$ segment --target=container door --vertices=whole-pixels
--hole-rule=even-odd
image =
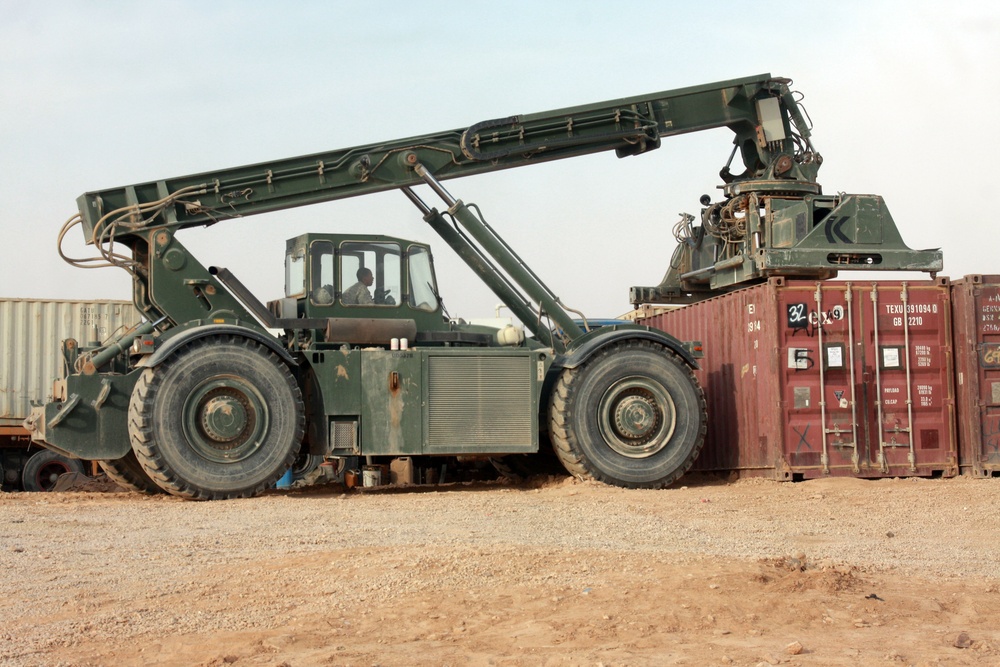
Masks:
[[[974,304],[967,305],[975,309],[976,330],[975,335],[976,364],[978,368],[978,395],[972,399],[981,427],[981,442],[970,443],[973,462],[977,474],[993,474],[1000,470],[1000,285],[996,284],[1000,276],[983,276],[983,282],[990,281],[994,284],[985,284],[973,290]]]
[[[863,393],[866,404],[869,430],[867,458],[871,465],[870,476],[956,474],[957,470],[952,369],[949,289],[938,284],[910,284],[905,283],[875,283],[859,288],[858,301],[867,301],[867,307],[860,309],[859,336],[863,341],[862,363]]]
[[[841,283],[830,284],[815,283],[809,286],[788,287],[781,292],[782,310],[785,318],[779,362],[783,365],[782,379],[785,411],[784,463],[795,473],[810,477],[837,472],[844,474],[858,473],[860,469],[859,422],[854,355],[853,304],[851,291]]]

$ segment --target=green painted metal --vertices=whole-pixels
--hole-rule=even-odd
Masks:
[[[297,300],[296,315],[301,318],[327,320],[331,318],[388,320],[395,319],[412,320],[417,331],[449,331],[450,327],[437,302],[437,288],[430,248],[424,244],[393,236],[362,234],[328,234],[310,233],[288,240],[286,262],[290,262],[299,253],[303,254],[305,286],[300,289],[286,287],[286,296]],[[376,262],[383,267],[373,266],[376,280],[370,291],[376,292],[385,286],[386,274],[398,272],[387,296],[365,305],[346,305],[341,297],[356,281],[356,267],[345,258],[352,255],[355,262],[360,254],[377,255]],[[428,264],[423,284],[414,286],[412,260],[419,255]],[[319,341],[335,343],[343,341]]]
[[[605,440],[612,449],[625,457],[637,459],[653,456],[665,447],[676,424],[676,406],[666,389],[652,378],[637,375],[625,378],[613,385],[602,398],[598,410],[600,431]]]
[[[482,122],[460,129],[91,192],[78,198],[79,219],[87,241],[100,247],[103,259],[132,273],[136,306],[155,324],[87,355],[91,363],[66,379],[66,393],[40,411],[36,436],[61,452],[90,459],[116,459],[128,453],[127,400],[142,367],[153,367],[190,339],[225,333],[265,342],[278,361],[291,365],[302,390],[308,424],[306,442],[311,453],[341,455],[487,454],[537,451],[543,386],[552,369],[575,368],[613,341],[653,336],[645,328],[619,326],[589,332],[471,206],[448,194],[441,181],[609,150],[624,158],[657,149],[664,137],[728,126],[743,169],[722,169],[724,202],[705,201],[701,225],[683,224],[678,231],[679,250],[660,286],[632,288],[633,302],[691,300],[773,275],[831,276],[840,268],[940,270],[940,252],[907,249],[881,199],[872,195],[824,196],[816,178],[822,159],[811,144],[811,129],[786,80],[764,75]],[[392,189],[402,189],[433,228],[536,335],[519,347],[499,347],[495,332],[448,322],[443,316],[429,247],[404,239],[373,235],[307,234],[288,241],[286,297],[265,307],[226,269],[204,266],[176,238],[183,228]],[[260,429],[248,427],[251,413],[266,414],[266,405],[254,403],[254,386],[221,378],[190,398],[192,409],[178,416],[195,433],[193,449],[210,458],[229,445],[251,452]],[[616,424],[604,424],[605,435],[619,438],[623,452],[641,452],[643,440],[670,420],[649,408],[658,399],[658,388],[640,380],[613,396]],[[444,200],[453,226],[409,189],[425,182]],[[350,303],[354,280],[363,281],[360,269],[371,270],[371,301]],[[695,365],[681,342],[659,333],[656,340]],[[390,340],[412,337],[417,350],[390,350]],[[132,252],[130,258],[111,251],[122,244]],[[129,358],[126,348],[134,340],[140,354]],[[231,442],[241,433],[251,433],[248,442]]]
[[[543,386],[555,357],[550,349],[530,350],[522,348],[497,348],[481,349],[424,350],[424,401],[427,407],[424,422],[424,454],[477,454],[534,452],[538,450],[538,408]]]
[[[154,332],[155,326],[153,322],[147,320],[123,332],[101,348],[97,353],[88,355],[86,363],[91,373],[95,370],[110,362],[116,357],[128,350],[134,340],[139,337]]]
[[[362,351],[343,344],[339,349],[306,352],[303,356],[306,362],[314,372],[314,381],[324,401],[322,408],[324,414],[339,416],[360,415],[362,410],[362,378],[361,369]]]
[[[743,160],[749,165],[771,161],[776,153],[790,154],[791,139],[778,146],[759,148],[755,140],[758,117],[755,100],[762,96],[796,104],[787,93],[786,81],[763,75],[476,123],[470,127],[144,183],[86,193],[77,200],[87,239],[97,241],[115,229],[117,239],[134,229],[162,225],[186,227],[419,184],[422,180],[413,170],[418,162],[442,180],[612,150],[621,157],[656,149],[663,137],[726,126],[736,131]],[[800,180],[812,181],[814,165],[796,165],[792,170]],[[808,137],[805,126],[798,131]]]
[[[316,419],[327,427],[309,435],[322,440],[323,447],[312,445],[313,451],[329,446],[338,455],[502,454],[536,451],[538,446],[538,413],[542,387],[556,355],[546,349],[479,347],[423,347],[409,350],[353,349],[345,346],[341,349],[308,352],[303,356],[310,369],[307,393],[323,397],[323,405],[315,405]],[[353,450],[338,450],[331,430],[344,423],[357,423],[361,432],[359,446]]]
[[[95,375],[71,374],[65,380],[64,396],[37,409],[33,439],[44,442],[45,446],[67,456],[91,460],[119,459],[130,451],[127,424],[128,407],[132,392],[141,369],[125,375],[109,374]]]
[[[266,437],[272,417],[270,406],[254,385],[253,380],[236,376],[220,376],[208,380],[194,388],[184,401],[182,412],[178,417],[181,422],[184,433],[194,452],[205,460],[218,463],[226,463],[244,460],[259,450]]]
[[[942,253],[938,249],[914,250],[906,246],[882,198],[875,195],[840,194],[833,196],[807,194],[800,198],[787,195],[753,193],[728,200],[730,204],[744,202],[745,216],[739,224],[720,225],[720,205],[714,204],[702,210],[702,226],[686,225],[666,273],[659,285],[630,288],[631,303],[691,303],[774,276],[805,276],[818,279],[834,278],[840,270],[926,271],[933,274],[943,269]]]
[[[667,273],[658,286],[631,288],[632,302],[690,301],[776,275],[831,277],[840,269],[940,271],[943,258],[938,250],[913,251],[902,242],[890,215],[868,211],[864,195],[824,196],[816,178],[823,159],[811,144],[811,127],[786,79],[763,75],[481,122],[464,128],[86,193],[77,200],[86,239],[101,246],[112,238],[133,248],[142,263],[142,242],[136,240],[147,229],[164,227],[173,229],[415,185],[431,177],[437,181],[610,150],[620,157],[642,154],[658,147],[665,137],[726,126],[734,133],[732,161],[738,152],[742,171],[726,164],[720,174],[726,199],[716,203],[705,202],[701,225],[681,224],[675,233],[679,245]],[[571,339],[580,337],[569,316],[547,290],[537,291],[534,277],[511,276]],[[173,271],[184,271],[189,257],[179,248],[163,251],[162,264]],[[464,225],[473,217],[460,207],[452,212]],[[509,247],[493,258],[508,269]],[[516,305],[520,300],[500,289],[497,296]],[[824,229],[812,237],[822,243],[803,242],[811,230]],[[149,241],[148,246],[154,254],[162,251]]]
[[[422,391],[424,382],[422,361],[425,353],[418,350],[409,351],[371,350],[362,354],[361,365],[361,402],[362,454],[375,454],[416,455],[422,453],[422,426],[424,409]]]

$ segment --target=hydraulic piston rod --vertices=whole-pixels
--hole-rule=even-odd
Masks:
[[[539,341],[562,351],[562,342],[552,335],[549,329],[541,325],[539,313],[523,295],[519,293],[472,243],[444,219],[440,212],[430,207],[407,186],[401,190],[421,211],[425,220],[432,228],[485,283],[511,311],[535,336]]]
[[[85,374],[92,375],[102,366],[118,355],[125,351],[131,346],[133,341],[140,336],[153,332],[156,327],[167,318],[163,317],[154,322],[147,320],[124,332],[114,340],[109,342],[101,349],[95,352],[90,358],[85,360],[84,367]]]
[[[416,172],[442,199],[448,206],[448,213],[454,217],[528,296],[540,306],[540,312],[550,317],[572,341],[584,336],[584,332],[563,307],[559,304],[558,299],[533,273],[528,270],[513,251],[501,240],[459,199],[455,199],[434,177],[422,164],[417,163],[414,168]]]

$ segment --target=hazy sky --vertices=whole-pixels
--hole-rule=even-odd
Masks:
[[[478,121],[770,72],[793,79],[815,124],[813,142],[825,159],[819,179],[826,191],[883,194],[908,246],[944,248],[945,276],[1000,272],[995,236],[1000,190],[992,166],[1000,147],[1000,3],[986,1],[694,2],[376,2],[13,2],[0,0],[0,297],[130,298],[130,277],[119,269],[82,270],[65,265],[56,252],[56,235],[84,191],[463,127]],[[718,172],[730,154],[732,134],[723,129],[666,140],[659,151],[622,161],[608,153],[447,182],[452,194],[480,206],[489,221],[566,303],[594,316],[615,316],[628,310],[628,287],[659,283],[673,248],[671,228],[682,210],[697,213],[700,194],[717,194]],[[284,240],[306,231],[385,233],[429,242],[435,247],[440,290],[452,315],[490,317],[497,300],[424,224],[415,208],[398,191],[238,220],[182,233],[184,242],[205,263],[229,267],[264,301],[281,296]],[[77,228],[64,246],[70,255],[91,256]]]

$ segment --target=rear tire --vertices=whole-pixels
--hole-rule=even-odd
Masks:
[[[165,492],[149,476],[143,468],[133,451],[129,451],[124,457],[116,460],[98,461],[99,466],[107,476],[119,486],[127,490],[148,495],[160,494]]]
[[[627,488],[663,488],[671,484],[690,468],[703,446],[707,425],[707,409],[704,394],[689,367],[671,351],[650,341],[632,340],[608,345],[579,367],[563,371],[550,396],[550,434],[556,454],[570,473],[582,479],[592,479]]]
[[[272,486],[294,462],[304,433],[304,409],[300,390],[286,364],[267,348],[254,341],[233,335],[196,340],[156,367],[143,371],[132,393],[129,412],[129,432],[135,456],[151,479],[168,493],[186,498],[207,500],[250,497]]]
[[[50,450],[43,450],[35,453],[27,460],[22,471],[22,485],[25,491],[37,492],[50,491],[55,485],[60,475],[71,472],[84,473],[83,463],[77,459],[70,459]]]

